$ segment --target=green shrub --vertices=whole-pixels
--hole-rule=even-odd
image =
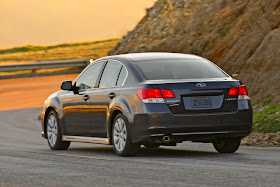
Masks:
[[[254,125],[253,128],[254,131],[263,132],[275,132],[280,131],[280,104],[275,103],[271,103],[269,100],[265,100],[264,102],[256,106],[255,109],[253,120]]]
[[[227,35],[227,33],[228,35],[231,29],[231,27],[229,27],[225,29],[220,32],[220,35],[223,37]]]

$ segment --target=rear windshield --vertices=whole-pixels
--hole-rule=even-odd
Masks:
[[[226,74],[213,64],[210,62],[206,60],[202,59],[187,59],[181,60],[160,60],[144,61],[140,61],[135,63],[138,67],[143,73],[148,80],[172,79],[190,79],[211,78],[223,78],[228,77]]]

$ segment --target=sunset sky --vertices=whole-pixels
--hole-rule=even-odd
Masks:
[[[66,42],[88,41],[120,37],[124,36],[128,31],[132,30],[145,14],[145,9],[151,7],[156,0],[0,0],[0,48],[5,48],[30,44],[37,45],[44,45],[61,43]]]

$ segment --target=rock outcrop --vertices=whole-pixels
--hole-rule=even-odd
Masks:
[[[153,7],[147,10],[147,14],[139,23],[133,31],[129,32],[117,46],[109,52],[110,55],[117,54],[154,51],[187,53],[200,55],[214,62],[230,74],[238,74],[237,78],[243,81],[248,87],[253,103],[257,103],[267,97],[273,97],[275,102],[280,103],[280,0],[178,0],[158,0]]]

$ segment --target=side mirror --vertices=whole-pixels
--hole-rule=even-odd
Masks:
[[[63,81],[61,85],[61,89],[64,90],[71,90],[72,88],[72,81],[68,80],[67,81]]]
[[[232,74],[232,77],[235,78],[239,75],[237,74]]]

